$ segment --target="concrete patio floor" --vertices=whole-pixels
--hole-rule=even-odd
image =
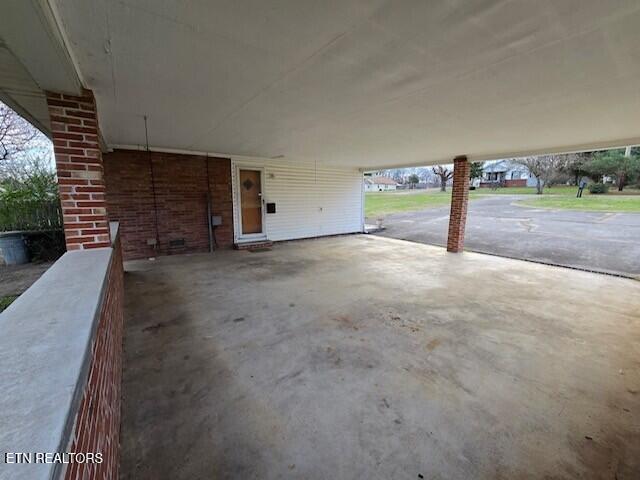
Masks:
[[[277,244],[268,252],[227,251],[127,263],[125,355],[122,433],[122,479],[282,478],[389,479],[638,478],[640,474],[640,282],[473,253],[447,254],[443,248],[372,236],[358,235]]]

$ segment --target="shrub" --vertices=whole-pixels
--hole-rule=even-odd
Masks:
[[[30,176],[19,178],[6,178],[0,182],[0,232],[7,231],[21,231],[26,242],[30,261],[52,261],[60,257],[65,251],[64,235],[62,229],[62,215],[55,176],[48,172],[31,172]]]
[[[58,230],[62,228],[62,222],[60,206],[58,199],[44,200],[22,199],[0,199],[0,231],[24,230],[27,231]]]
[[[0,182],[0,231],[23,230],[35,231],[50,230],[58,230],[62,228],[62,218],[55,174],[48,172],[37,172],[24,179],[8,178]]]
[[[50,261],[54,261],[64,254],[66,250],[64,232],[61,229],[57,230],[31,231],[24,233],[23,236],[26,244],[30,262]]]
[[[591,194],[604,194],[608,192],[609,188],[609,186],[602,183],[592,183],[594,184],[590,184],[588,188]]]

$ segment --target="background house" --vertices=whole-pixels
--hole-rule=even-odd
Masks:
[[[396,190],[397,186],[397,182],[391,178],[383,176],[376,176],[374,177],[365,177],[364,182],[364,187],[366,192],[378,192]]]
[[[483,167],[483,173],[479,183],[479,187],[489,187],[497,183],[507,187],[536,187],[536,177],[530,173],[527,167],[509,160],[498,160],[493,162],[486,162]]]

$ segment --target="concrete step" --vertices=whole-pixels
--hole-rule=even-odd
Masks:
[[[365,233],[375,233],[380,232],[385,230],[387,228],[384,226],[379,226],[372,224],[365,224],[365,228],[364,229]]]
[[[268,240],[263,240],[261,241],[249,242],[235,243],[234,248],[238,250],[250,250],[266,248],[270,248],[273,244],[273,242]]]

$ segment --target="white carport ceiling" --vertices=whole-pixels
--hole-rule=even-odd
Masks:
[[[480,160],[534,152],[551,152],[640,143],[640,1],[636,0],[391,0],[278,0],[191,0],[51,0],[82,79],[97,95],[102,132],[109,145],[144,145],[143,114],[149,117],[149,143],[155,147],[267,157],[280,156],[362,167],[372,167],[447,162],[460,153]]]
[[[52,11],[45,2],[38,0],[16,0],[9,2],[3,2],[0,6],[0,100],[7,104],[45,133],[50,133],[49,114],[43,90],[51,90],[78,93],[81,87],[77,74],[65,48]]]
[[[6,104],[24,117],[43,132],[48,134],[50,130],[48,109],[44,93],[34,81],[28,72],[1,39],[0,41],[0,101]]]

